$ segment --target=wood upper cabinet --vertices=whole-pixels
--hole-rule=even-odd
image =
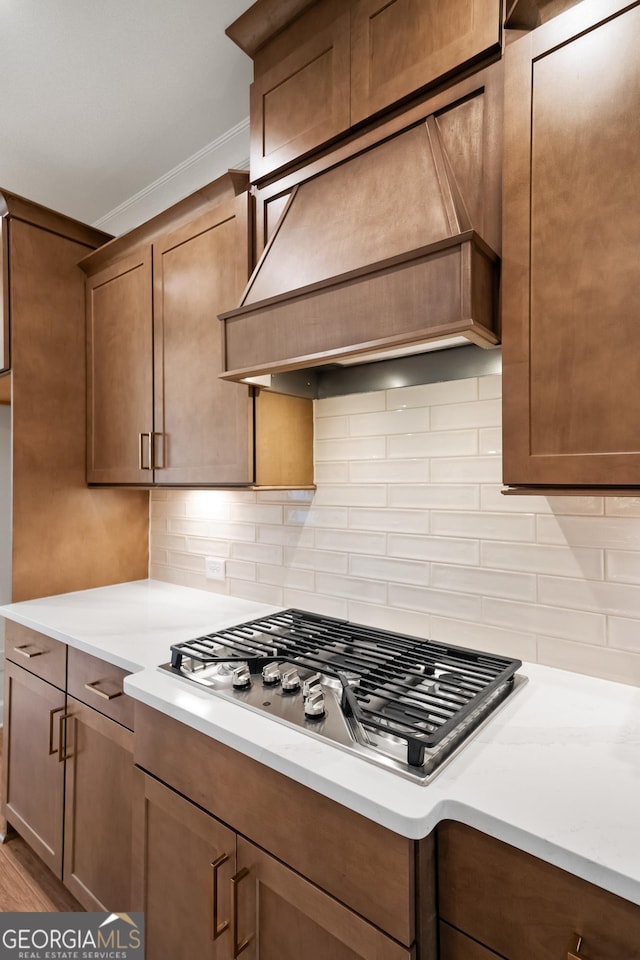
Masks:
[[[217,375],[222,369],[222,332],[216,315],[230,304],[236,304],[249,274],[247,213],[248,195],[243,195],[241,212],[236,209],[236,201],[158,239],[153,246],[154,282],[154,477],[156,483],[198,484],[215,483],[248,483],[254,479],[251,445],[253,441],[252,403],[246,385],[223,381]]]
[[[493,51],[498,52],[501,38],[500,0],[410,0],[354,0],[352,5],[351,46],[351,124],[357,123],[399,100]]]
[[[312,401],[293,397],[272,398],[242,383],[223,381],[219,375],[223,369],[223,331],[217,315],[237,305],[250,272],[250,199],[247,173],[232,171],[129,234],[105,246],[81,262],[87,276],[88,458],[88,483],[202,486],[238,485],[301,486],[313,484],[312,433]],[[262,438],[255,436],[255,425],[261,425]]]
[[[277,0],[260,1],[230,26],[226,33],[254,59],[254,82],[251,89],[251,179],[255,182],[326,144],[377,113],[471,64],[499,53],[501,38],[501,0],[358,0],[322,0],[312,3],[296,0],[288,3],[289,17],[279,12]]]
[[[504,482],[512,486],[621,488],[640,484],[640,435],[637,428],[640,388],[636,358],[640,345],[636,315],[638,251],[640,247],[640,124],[640,4],[613,0],[579,5],[507,47],[506,55],[503,258],[502,281],[503,311]]]
[[[568,960],[568,945],[578,935],[583,939],[581,950],[589,960],[632,960],[640,955],[640,907],[519,850],[464,825],[449,821],[438,826],[438,855],[439,871],[438,896],[441,924],[441,960],[489,960],[495,956],[509,960]],[[486,952],[460,936],[460,932],[486,947]]]
[[[87,366],[88,372],[87,463],[88,481],[98,483],[144,483],[148,479],[151,453],[150,448],[153,431],[153,374],[152,249],[146,246],[87,279]]]

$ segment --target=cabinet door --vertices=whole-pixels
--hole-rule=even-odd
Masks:
[[[88,403],[87,426],[87,478],[90,483],[148,483],[152,481],[151,446],[153,427],[153,340],[151,247],[146,246],[130,256],[110,266],[87,280],[87,349]]]
[[[6,818],[19,832],[44,862],[59,878],[62,874],[62,858],[64,774],[63,752],[64,748],[62,720],[65,708],[65,694],[48,683],[7,661],[5,667],[6,684],[5,691],[4,772],[6,808]]]
[[[640,343],[637,319],[637,254],[640,247],[640,84],[640,5],[618,0],[580,5],[509,46],[506,52],[504,240],[503,245],[503,339],[504,481],[513,485],[570,486],[637,486],[640,478],[640,436],[637,425],[640,396],[637,356]]]
[[[131,882],[132,807],[134,791],[133,733],[89,707],[69,697],[67,701],[64,860],[63,882],[87,910],[127,912],[135,908],[132,902]]]
[[[499,0],[406,0],[355,0],[352,10],[351,39],[351,123],[356,123],[470,62],[499,49],[501,32]]]
[[[155,482],[161,484],[245,484],[253,480],[252,432],[253,428],[252,405],[247,385],[221,381],[223,337],[218,313],[236,306],[248,277],[249,268],[248,193],[223,202],[213,211],[154,243],[154,326],[155,362],[154,375],[155,417]]]
[[[229,882],[235,871],[235,834],[217,820],[157,781],[135,770],[145,797],[138,803],[135,831],[134,896],[145,914],[146,960],[166,960],[170,958],[197,958],[201,960],[228,960],[231,956]]]
[[[237,872],[232,879],[232,932],[234,956],[244,953],[248,960],[326,960],[409,960],[413,953],[392,940],[345,906],[248,841],[237,837]]]
[[[307,22],[318,14],[313,8],[307,16],[302,16],[288,31],[299,40],[294,50],[263,71],[256,67],[256,78],[251,87],[250,103],[251,153],[251,180],[255,181],[316,148],[348,129],[350,123],[349,62],[349,9],[345,10],[343,0],[323,3],[328,16],[334,16],[321,30],[315,29]]]
[[[439,960],[506,960],[477,942],[471,939],[446,923],[441,922],[439,926]],[[563,959],[559,956],[557,960]]]

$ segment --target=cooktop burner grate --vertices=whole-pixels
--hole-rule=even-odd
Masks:
[[[394,737],[406,742],[408,765],[417,767],[424,763],[425,751],[438,746],[484,704],[507,695],[521,661],[377,629],[295,609],[289,610],[225,629],[172,646],[171,668],[183,672],[188,662],[191,669],[208,664],[247,664],[250,675],[259,674],[268,663],[286,663],[338,680],[341,690],[341,706],[346,717],[352,717],[367,730],[381,736]]]

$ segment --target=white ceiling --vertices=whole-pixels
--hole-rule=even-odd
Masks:
[[[224,28],[252,4],[253,0],[0,0],[0,186],[90,223],[104,222],[104,216],[211,144],[216,143],[248,116],[248,95],[253,63],[224,35]],[[245,151],[234,162],[246,158]]]

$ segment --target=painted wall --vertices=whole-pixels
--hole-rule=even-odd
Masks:
[[[0,603],[11,601],[11,417],[11,408],[7,405],[0,405]],[[4,686],[3,677],[4,621],[0,617],[0,725],[2,721],[2,701]]]
[[[316,491],[236,492],[154,491],[151,496],[151,577],[280,605],[293,606],[640,685],[640,498],[508,497],[501,495],[501,377],[490,376],[316,401]],[[205,556],[227,558],[225,583],[205,580]]]

